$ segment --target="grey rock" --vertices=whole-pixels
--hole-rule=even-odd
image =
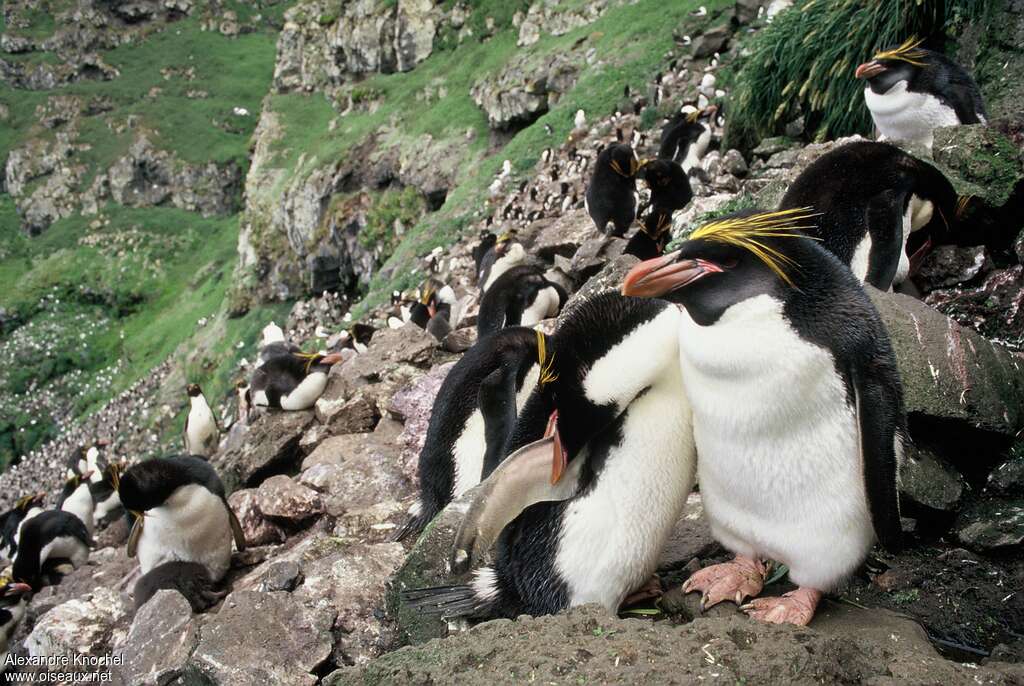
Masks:
[[[434,402],[442,384],[455,363],[445,363],[434,368],[411,384],[398,391],[393,397],[388,408],[389,412],[403,421],[403,429],[398,439],[401,450],[400,456],[403,471],[410,480],[415,480],[417,473],[419,455],[425,443],[426,435]]]
[[[707,30],[693,40],[693,58],[700,59],[712,56],[725,50],[731,38],[731,33],[728,27],[724,25]]]
[[[387,500],[360,508],[350,508],[336,518],[334,535],[373,544],[390,542],[394,533],[408,518],[408,507],[396,500]]]
[[[258,590],[262,592],[285,591],[293,591],[302,580],[302,571],[300,566],[295,560],[277,560],[270,563],[265,570]]]
[[[1024,450],[1018,449],[1018,453],[995,468],[989,475],[986,487],[987,491],[1007,495],[1024,496]]]
[[[730,149],[723,155],[722,160],[724,170],[733,176],[741,178],[747,175],[749,169],[747,164],[741,153],[738,150]]]
[[[528,52],[522,52],[512,58],[498,74],[479,81],[471,88],[471,97],[487,114],[489,125],[494,129],[520,128],[535,120],[555,103],[561,94],[568,92],[574,86],[582,59],[572,52],[548,54],[538,64],[538,57]]]
[[[234,492],[229,496],[228,502],[240,523],[247,545],[252,546],[259,546],[283,542],[286,538],[286,533],[280,525],[267,519],[259,509],[257,490],[253,489],[242,489]]]
[[[632,255],[620,255],[608,261],[600,271],[586,282],[578,291],[569,298],[560,316],[562,318],[575,307],[577,303],[584,302],[598,293],[610,290],[619,291],[626,274],[640,261]]]
[[[983,277],[981,283],[975,286],[958,285],[952,288],[934,290],[926,296],[925,302],[963,325],[970,327],[989,340],[999,342],[1017,350],[1024,349],[1024,307],[1020,306],[1022,290],[1020,286],[1024,281],[1024,265],[1014,265],[1008,268],[993,270]]]
[[[799,145],[796,142],[782,136],[763,139],[759,144],[752,152],[756,156],[766,159],[781,152],[793,149]]]
[[[711,536],[710,527],[704,515],[700,493],[691,493],[684,508],[659,557],[657,570],[677,569],[684,566],[694,558],[707,558],[720,551],[721,547]]]
[[[935,162],[947,175],[960,195],[972,195],[984,201],[991,207],[1000,207],[1006,203],[1019,183],[1024,182],[1024,165],[1019,151],[1012,141],[993,127],[979,125],[947,127],[935,130],[933,148]]]
[[[585,210],[580,209],[569,211],[549,220],[542,220],[544,224],[529,252],[545,260],[552,260],[556,254],[571,258],[583,243],[596,235],[596,230],[592,221]]]
[[[974,503],[961,511],[954,526],[954,534],[959,542],[971,549],[981,551],[1003,551],[1020,546],[1024,541],[1024,499],[990,499]]]
[[[349,433],[365,433],[373,430],[381,416],[374,398],[369,393],[357,392],[353,397],[345,399],[340,398],[322,397],[317,401],[315,408],[317,418],[320,423],[327,428],[329,434],[333,435]]]
[[[299,442],[303,433],[315,418],[312,409],[294,412],[280,411],[266,412],[256,419],[250,427],[240,448],[218,453],[212,461],[229,493],[238,488],[258,486],[265,477],[292,469],[300,459]]]
[[[805,120],[803,116],[801,116],[787,123],[784,130],[786,136],[793,139],[798,139],[805,133]]]
[[[135,615],[125,643],[114,652],[115,657],[123,661],[120,671],[126,683],[147,686],[164,686],[175,682],[181,675],[199,639],[199,630],[193,618],[190,604],[179,592],[171,590],[160,590]]]
[[[951,286],[972,280],[981,272],[986,260],[985,246],[962,247],[951,245],[943,245],[937,247],[925,258],[915,279],[915,283],[921,283],[926,290]]]
[[[73,655],[102,656],[110,653],[112,647],[126,630],[129,609],[124,597],[109,588],[97,587],[88,595],[70,600],[55,607],[39,617],[25,641],[29,654],[34,657],[75,656]]]
[[[904,459],[900,466],[899,474],[900,498],[930,509],[946,512],[952,512],[956,510],[963,495],[965,486],[962,477],[954,468],[929,451],[911,446],[906,447]]]
[[[763,0],[737,0],[734,7],[734,22],[740,25],[745,25],[750,23],[757,19],[759,11],[764,4]]]
[[[578,283],[584,284],[584,288],[589,285],[589,281],[609,263],[622,257],[627,240],[620,238],[609,238],[602,235],[586,240],[575,253],[571,261],[563,265],[556,256],[555,265],[561,267]]]
[[[324,506],[320,496],[316,491],[301,484],[284,475],[279,475],[268,478],[257,489],[257,504],[263,516],[290,522],[301,522],[324,512]]]

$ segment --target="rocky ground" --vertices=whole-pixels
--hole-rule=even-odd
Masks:
[[[124,656],[111,676],[122,684],[211,684],[488,683],[691,683],[699,681],[826,683],[1019,683],[1024,680],[1024,451],[1018,434],[1024,423],[1024,358],[1020,356],[1023,232],[1010,247],[943,248],[930,259],[913,295],[871,293],[893,337],[904,382],[914,447],[901,470],[901,492],[909,549],[897,556],[877,554],[825,606],[808,629],[757,625],[727,604],[699,617],[694,596],[682,597],[677,585],[693,570],[725,557],[703,523],[699,493],[693,493],[658,566],[667,592],[659,604],[618,618],[588,606],[558,616],[489,622],[467,630],[412,613],[397,600],[402,590],[451,580],[445,561],[465,500],[451,504],[416,542],[390,542],[414,498],[417,461],[433,400],[455,357],[417,327],[385,329],[387,308],[372,309],[363,320],[379,328],[366,351],[333,368],[327,389],[313,411],[261,414],[251,423],[231,423],[212,462],[221,474],[251,549],[234,557],[226,600],[199,616],[174,592],[161,592],[136,613],[124,581],[134,567],[124,554],[122,525],[104,531],[88,564],[33,599],[14,652],[35,655],[87,654]],[[654,155],[661,122],[633,114],[633,100],[693,101],[720,96],[705,75],[718,73],[726,45],[740,34],[680,36],[657,78],[610,117],[594,112],[564,140],[554,140],[524,181],[497,174],[479,221],[462,232],[472,238],[484,227],[515,228],[528,251],[580,297],[618,284],[634,258],[621,256],[622,242],[599,242],[582,205],[583,189],[599,144],[638,132],[640,156]],[[706,181],[694,182],[695,200],[674,222],[678,233],[714,213],[754,204],[770,207],[797,172],[839,142],[805,145],[791,139],[771,139],[746,156],[735,150],[714,150],[703,161]],[[173,370],[161,367],[94,417],[0,476],[0,506],[39,486],[56,489],[63,457],[79,441],[112,437],[116,455],[143,455],[154,438],[150,427],[172,407],[155,393]],[[974,211],[988,222],[1007,206],[1023,178],[1020,148],[996,132],[949,130],[935,157],[964,190],[979,198]],[[347,300],[329,295],[296,302],[285,326],[292,340],[328,346],[349,322]],[[468,327],[476,310],[469,239],[423,258],[417,274],[435,273],[468,300]],[[501,122],[540,105],[522,94],[504,98],[480,95],[489,117]],[[976,162],[1013,145],[1013,176],[997,187]],[[521,26],[521,40],[529,42],[541,19]],[[230,400],[218,408],[226,421],[236,414]]]

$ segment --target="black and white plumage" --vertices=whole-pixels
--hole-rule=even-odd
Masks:
[[[2,675],[7,667],[6,662],[10,641],[25,615],[29,598],[32,593],[32,589],[28,584],[16,582],[5,578],[0,584],[0,675]]]
[[[183,441],[185,453],[207,457],[211,456],[216,450],[218,446],[221,432],[220,426],[199,385],[194,383],[187,386],[187,394],[189,398],[189,411],[187,415],[183,432]]]
[[[328,374],[332,365],[342,360],[342,356],[336,352],[332,354],[285,352],[268,358],[265,362],[253,372],[249,387],[249,397],[253,406],[266,407],[288,410],[301,410],[311,408],[322,394],[326,387]]]
[[[857,67],[855,77],[867,80],[863,96],[882,139],[904,141],[920,144],[931,150],[934,129],[945,126],[986,123],[987,116],[985,106],[975,81],[965,69],[943,54],[920,47],[921,40],[910,39],[899,46],[877,53],[872,60]]]
[[[567,298],[565,291],[557,284],[547,279],[542,269],[528,265],[514,267],[502,274],[484,294],[480,302],[477,324],[478,338],[483,338],[507,326],[522,326],[529,327],[545,319],[557,316]]]
[[[809,622],[822,592],[835,588],[862,563],[876,538],[887,548],[898,549],[901,534],[896,477],[905,431],[901,383],[885,325],[857,280],[833,255],[802,233],[807,213],[783,212],[734,216],[699,227],[677,252],[637,265],[624,280],[624,294],[667,299],[683,306],[678,337],[684,383],[692,403],[702,500],[714,537],[738,556],[737,561],[699,571],[688,585],[713,602],[758,594],[764,575],[753,572],[763,558],[787,564],[791,580],[801,588],[785,597],[756,600],[748,609],[757,618],[798,623]],[[728,579],[741,565],[750,572],[750,586],[734,585]]]
[[[459,497],[490,474],[506,454],[505,449],[519,411],[538,381],[538,332],[521,327],[509,327],[479,341],[458,360],[444,380],[432,408],[425,443],[418,460],[419,500],[410,513],[410,520],[396,536],[398,540],[421,530],[452,500]]]
[[[134,465],[120,477],[118,489],[122,503],[135,519],[128,543],[128,557],[138,557],[143,575],[165,562],[179,561],[194,562],[207,568],[213,583],[221,580],[230,566],[232,538],[239,550],[245,550],[245,538],[238,521],[227,502],[223,485],[215,470],[202,457],[178,456],[169,458],[154,458]]]
[[[860,141],[843,145],[818,158],[801,173],[786,192],[780,204],[781,211],[809,207],[816,215],[809,218],[809,234],[821,239],[823,246],[851,269],[858,279],[884,291],[904,281],[915,269],[930,247],[952,231],[957,221],[957,194],[948,180],[934,167],[887,143]]]
[[[710,147],[712,138],[711,121],[717,109],[714,105],[701,110],[689,105],[684,107],[663,128],[659,147],[658,158],[678,162],[686,174],[698,167],[701,160]]]
[[[629,240],[623,250],[624,254],[632,255],[642,260],[650,259],[661,255],[672,238],[672,211],[658,206],[652,206],[649,211],[643,218],[638,229]]]
[[[615,612],[625,598],[651,578],[660,552],[692,486],[696,457],[679,367],[677,309],[663,302],[630,300],[609,291],[571,309],[552,341],[553,347],[540,384],[521,412],[509,448],[517,448],[483,484],[458,535],[452,564],[457,571],[477,560],[497,537],[498,547],[495,565],[478,569],[470,585],[407,591],[404,599],[425,611],[482,618],[546,614],[593,601]]]
[[[94,526],[99,529],[106,527],[117,519],[125,515],[125,511],[121,503],[116,487],[119,476],[126,468],[126,463],[120,462],[110,462],[103,471],[102,478],[99,482],[91,484],[92,497],[95,504],[93,515]]]
[[[80,476],[76,475],[67,480],[57,503],[57,509],[74,514],[83,522],[90,537],[93,535],[95,527],[94,520],[95,504],[90,479],[92,475],[90,471]]]
[[[18,533],[22,524],[25,520],[35,516],[42,512],[46,494],[42,492],[20,498],[11,509],[0,515],[0,556],[7,560],[12,560],[17,551]]]
[[[170,561],[156,566],[139,578],[134,587],[133,598],[136,612],[160,590],[173,590],[185,597],[194,613],[200,613],[217,603],[226,595],[226,591],[218,591],[208,569],[200,563],[188,561]]]
[[[76,569],[87,561],[93,541],[81,519],[71,513],[60,510],[45,510],[37,515],[26,519],[20,527],[17,551],[12,562],[12,578],[16,581],[25,583],[37,590],[53,582],[51,573],[64,574],[66,565]]]
[[[641,164],[634,151],[628,144],[613,143],[600,152],[595,163],[593,172],[585,194],[585,207],[599,232],[603,234],[621,237],[632,224],[636,216],[638,200],[636,189],[636,174]]]
[[[525,263],[527,259],[527,255],[523,246],[515,240],[515,232],[508,232],[498,237],[494,246],[485,252],[482,256],[477,275],[477,281],[481,293],[485,293],[497,279],[508,270]]]

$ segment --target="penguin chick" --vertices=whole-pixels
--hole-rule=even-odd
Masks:
[[[480,341],[458,360],[444,380],[432,408],[426,438],[418,460],[419,499],[410,512],[410,519],[395,536],[395,541],[418,533],[452,500],[459,497],[491,473],[505,454],[505,444],[512,431],[518,413],[535,386],[539,375],[538,356],[538,332],[521,327],[509,327]]]
[[[171,561],[158,565],[137,580],[133,593],[135,613],[160,590],[174,590],[181,594],[189,603],[193,613],[201,613],[213,606],[226,595],[227,591],[216,591],[215,586],[206,567],[196,562],[184,561]]]
[[[635,218],[638,201],[635,180],[640,163],[633,149],[628,145],[616,143],[607,147],[598,155],[590,181],[585,194],[585,208],[600,233],[620,237],[628,230]]]
[[[20,527],[18,547],[12,563],[12,577],[16,581],[28,584],[36,591],[51,583],[53,579],[44,579],[46,568],[52,568],[56,565],[67,564],[76,569],[87,561],[93,541],[81,519],[71,513],[60,510],[47,510],[24,521]]]
[[[189,397],[190,408],[186,418],[183,434],[184,451],[188,454],[209,457],[215,452],[219,443],[221,430],[218,422],[199,385],[194,383],[187,386],[187,393]]]
[[[872,60],[856,67],[855,76],[866,81],[864,92],[865,102],[882,139],[906,141],[932,148],[934,129],[945,126],[986,123],[987,114],[979,89],[968,72],[943,54],[920,47],[922,41],[911,38],[899,46],[875,54]]]
[[[530,327],[542,320],[557,316],[568,296],[561,287],[545,278],[543,270],[538,267],[524,265],[512,268],[499,277],[481,298],[477,324],[478,340],[507,326],[519,326]]]
[[[895,471],[906,432],[899,375],[885,325],[857,280],[834,256],[805,235],[807,213],[777,212],[733,216],[701,226],[676,252],[636,265],[623,282],[625,295],[667,299],[682,306],[678,338],[683,377],[693,411],[702,499],[713,536],[736,555],[736,560],[697,571],[682,590],[703,592],[702,606],[759,595],[764,582],[764,558],[784,563],[798,589],[781,597],[759,599],[741,607],[756,619],[779,623],[808,624],[823,593],[833,589],[859,567],[876,539],[889,550],[899,548],[901,533]]]
[[[4,672],[6,665],[6,660],[11,638],[13,637],[25,614],[27,608],[28,600],[32,593],[32,589],[28,584],[15,582],[8,578],[3,578],[0,582],[0,675]]]
[[[90,481],[91,473],[87,472],[81,476],[77,475],[67,480],[61,495],[58,500],[57,509],[74,514],[83,522],[90,537],[94,534],[94,510],[95,506]]]
[[[134,522],[127,544],[129,558],[137,555],[143,575],[165,562],[178,561],[194,562],[204,566],[214,583],[222,579],[230,565],[232,537],[239,550],[245,550],[245,539],[239,523],[227,502],[223,485],[215,470],[202,458],[190,456],[179,456],[171,458],[154,458],[132,466],[119,480],[118,490],[123,505],[133,516]]]
[[[273,356],[253,373],[250,384],[250,398],[254,406],[269,407],[287,410],[302,410],[312,407],[325,390],[331,365],[342,360],[340,352],[326,355],[318,353],[307,354],[291,352]]]
[[[411,591],[402,596],[415,608],[444,615],[483,618],[547,614],[594,601],[615,613],[624,599],[650,579],[660,553],[692,488],[696,455],[679,366],[679,310],[663,302],[630,300],[608,291],[572,308],[552,340],[553,346],[539,384],[520,414],[509,448],[520,445],[481,486],[458,533],[451,565],[454,572],[464,570],[486,552],[497,536],[498,546],[495,564],[476,570],[472,584]]]
[[[822,240],[822,246],[851,268],[858,279],[882,290],[888,290],[912,274],[931,246],[953,231],[957,220],[957,194],[948,180],[934,167],[887,143],[860,141],[844,145],[827,153],[808,166],[789,187],[780,204],[780,211],[809,207],[816,215],[808,218],[809,234]]]
[[[718,108],[713,105],[701,110],[687,104],[664,128],[662,132],[658,158],[678,162],[687,174],[692,170],[698,168],[701,160],[710,146],[712,134],[711,123]]]

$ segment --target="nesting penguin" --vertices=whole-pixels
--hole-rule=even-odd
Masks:
[[[175,561],[194,562],[204,566],[213,582],[219,582],[229,569],[233,539],[238,550],[245,550],[245,538],[238,521],[227,502],[223,485],[215,470],[203,459],[189,455],[167,458],[154,458],[134,465],[120,477],[118,489],[122,503],[135,519],[127,544],[129,557],[138,557],[142,573],[146,574],[162,563]]]
[[[636,265],[623,282],[623,294],[668,300],[682,306],[678,334],[683,383],[693,408],[693,430],[699,455],[698,474],[704,507],[714,537],[737,556],[735,560],[697,571],[684,585],[684,591],[701,591],[703,606],[756,596],[764,586],[764,558],[787,564],[790,578],[800,588],[781,597],[757,599],[741,607],[755,618],[771,622],[809,623],[823,593],[836,587],[862,563],[876,539],[886,548],[897,549],[901,538],[896,472],[905,432],[901,383],[885,325],[853,274],[830,253],[804,234],[809,212],[800,210],[734,216],[700,226],[676,252]]]
[[[700,110],[690,105],[685,105],[663,129],[657,158],[678,162],[686,174],[698,167],[701,160],[710,147],[712,135],[711,123],[718,107],[712,105]]]
[[[275,408],[286,410],[301,410],[311,408],[322,394],[326,387],[328,374],[332,365],[343,360],[340,353],[325,354],[313,353],[287,352],[273,356],[255,370],[251,378],[249,389],[250,404],[254,406]]]
[[[54,583],[56,579],[87,562],[93,541],[81,519],[72,513],[61,510],[46,510],[22,522],[19,530],[17,551],[12,562],[12,577],[16,581],[28,584],[35,590]]]
[[[542,269],[528,264],[511,268],[497,279],[481,298],[477,323],[478,340],[508,326],[520,326],[529,327],[545,319],[557,316],[568,296],[562,287],[546,278]]]
[[[13,581],[9,578],[2,578],[0,582],[0,674],[3,674],[7,666],[6,660],[10,642],[25,614],[27,608],[28,600],[32,593],[32,589],[28,584]]]
[[[495,564],[477,570],[471,584],[405,592],[405,601],[427,612],[481,618],[547,614],[594,601],[615,612],[626,598],[650,580],[661,550],[692,487],[696,456],[679,366],[678,337],[680,311],[666,302],[629,300],[609,291],[573,308],[551,340],[553,345],[537,387],[520,414],[509,448],[517,448],[481,486],[456,539],[451,569],[461,572],[478,559],[497,537],[498,547]]]
[[[986,123],[987,113],[979,90],[970,73],[943,54],[920,47],[923,41],[911,38],[899,46],[875,54],[871,60],[858,66],[855,72],[856,78],[865,80],[864,98],[881,139],[913,142],[932,149],[934,129],[945,126]]]
[[[641,164],[633,149],[628,145],[620,143],[613,143],[600,152],[595,163],[593,172],[585,194],[585,208],[600,233],[618,237],[623,236],[635,220],[638,201],[636,186],[636,176]]]
[[[190,408],[186,418],[183,434],[184,453],[206,457],[211,456],[216,450],[218,446],[221,432],[220,426],[201,389],[199,384],[192,383],[187,386]]]
[[[57,503],[57,509],[74,514],[83,522],[90,538],[93,534],[95,529],[94,518],[95,503],[90,480],[92,473],[88,472],[82,475],[76,475],[66,480],[65,485]]]
[[[424,444],[418,460],[419,498],[411,510],[409,521],[396,535],[396,540],[418,533],[452,500],[459,497],[489,475],[505,455],[505,447],[519,412],[539,379],[538,347],[545,334],[521,327],[509,327],[479,341],[459,359],[445,378],[434,402]]]
[[[173,590],[185,597],[194,613],[201,613],[219,601],[228,593],[224,590],[218,591],[207,567],[197,562],[185,561],[170,561],[157,566],[141,576],[136,583],[132,594],[136,612],[160,590]]]
[[[954,230],[957,220],[958,197],[950,182],[934,167],[887,143],[857,141],[836,148],[817,159],[794,180],[781,201],[779,209],[811,208],[815,216],[807,217],[808,233],[820,239],[823,246],[851,269],[858,279],[884,291],[904,281],[913,272],[933,244]]]

